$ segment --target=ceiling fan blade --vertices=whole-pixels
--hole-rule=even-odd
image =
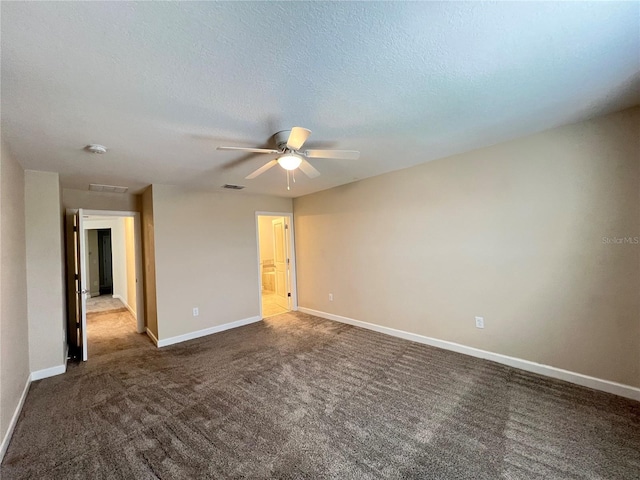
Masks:
[[[300,170],[306,175],[310,178],[314,178],[320,175],[320,172],[311,165],[307,160],[303,159],[302,159],[301,163],[299,166]]]
[[[246,175],[245,179],[251,179],[255,178],[274,166],[278,163],[275,159],[268,162],[264,165],[247,176]]]
[[[241,147],[228,147],[220,146],[216,148],[219,150],[243,151],[255,153],[262,153],[273,154],[282,153],[278,150],[268,149],[259,148]]]
[[[355,160],[359,159],[360,155],[360,151],[344,150],[305,150],[304,155],[308,158],[319,158],[334,159]]]
[[[292,127],[289,137],[287,141],[287,148],[294,150],[299,150],[303,145],[311,133],[311,131],[307,129],[300,127]]]

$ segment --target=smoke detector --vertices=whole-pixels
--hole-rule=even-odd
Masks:
[[[96,154],[103,154],[107,152],[107,148],[104,146],[97,144],[90,144],[85,147],[85,150],[91,153]]]

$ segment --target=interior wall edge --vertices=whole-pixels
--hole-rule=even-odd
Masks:
[[[119,295],[113,295],[113,298],[116,298],[120,300],[123,304],[126,309],[130,312],[133,317],[133,318],[137,320],[137,315],[135,311],[123,297]]]
[[[66,363],[61,365],[32,372],[27,376],[26,382],[18,403],[15,409],[8,428],[0,446],[0,461],[1,463],[10,443],[14,430],[23,408],[30,386],[32,382],[66,373]]]
[[[66,372],[66,363],[64,364],[31,372],[30,377],[30,381],[36,381],[55,376],[63,374]]]
[[[13,434],[16,425],[19,417],[21,413],[27,395],[31,384],[31,374],[26,377],[25,385],[18,403],[15,409],[9,425],[2,441],[0,445],[0,461],[1,463],[7,450]]]
[[[204,329],[156,341],[152,338],[159,348],[164,347],[191,340],[239,327],[251,324],[262,320],[262,316],[256,316],[250,317],[243,319],[234,321]]]
[[[159,341],[158,340],[152,331],[147,327],[145,330],[145,331],[147,335],[152,341],[157,348],[158,346]]]

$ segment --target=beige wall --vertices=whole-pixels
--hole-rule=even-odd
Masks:
[[[161,185],[153,185],[153,212],[155,231],[156,280],[159,339],[164,339],[259,315],[258,252],[255,211],[291,212],[292,200],[278,197],[243,195],[236,192],[206,192]],[[192,307],[199,307],[199,317],[192,317]]]
[[[301,306],[494,352],[630,385],[640,388],[640,244],[606,244],[602,237],[640,237],[640,107],[630,110],[358,182],[294,200],[299,305]],[[485,316],[485,330],[474,328],[475,315]]]
[[[137,315],[137,311],[136,307],[137,303],[136,294],[136,268],[135,247],[134,224],[134,217],[124,217],[124,224],[125,255],[126,265],[127,304],[134,315]]]
[[[147,329],[158,339],[156,280],[155,230],[154,225],[153,186],[149,186],[143,193],[141,197],[142,213],[142,233],[143,253],[144,275],[144,301],[145,323]]]
[[[141,200],[140,195],[96,192],[85,190],[68,189],[64,188],[62,192],[63,204],[65,208],[74,209],[80,208],[94,210],[131,211],[141,212]]]
[[[60,214],[60,198],[59,177],[57,173],[25,171],[26,257],[30,366],[31,372],[65,365],[66,345],[65,334],[66,324],[64,300],[65,290],[63,283],[63,267],[61,259],[63,249],[61,233],[62,221]]]
[[[29,360],[27,305],[25,211],[24,170],[10,154],[3,142],[1,142],[0,159],[0,295],[0,439],[4,439],[30,373]]]

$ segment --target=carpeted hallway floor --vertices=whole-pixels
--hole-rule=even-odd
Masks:
[[[125,306],[119,298],[113,298],[113,296],[105,294],[106,295],[101,295],[87,298],[86,302],[86,306],[87,314],[99,312],[104,312],[122,308],[126,308]]]
[[[534,375],[497,364],[293,312],[247,326],[158,350],[143,335],[135,334],[127,311],[99,314],[90,325],[90,335],[115,329],[125,333],[93,342],[88,363],[71,365],[67,374],[33,383],[1,469],[2,479],[155,479],[245,478],[316,479],[556,479],[640,479],[640,403]]]

